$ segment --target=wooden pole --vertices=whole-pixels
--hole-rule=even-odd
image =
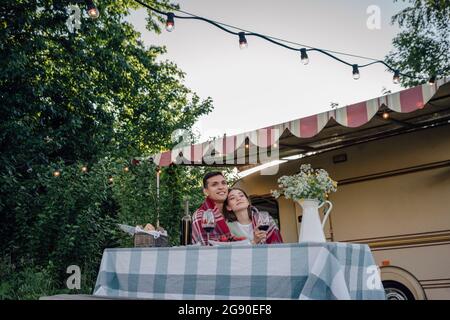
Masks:
[[[159,197],[160,191],[160,169],[158,166],[156,169],[156,177],[157,195],[157,208],[156,206],[157,212],[157,218],[156,227],[159,228],[160,224],[159,225],[160,209],[160,195]]]

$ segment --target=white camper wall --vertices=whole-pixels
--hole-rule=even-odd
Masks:
[[[428,232],[434,230],[450,229],[450,166],[441,168],[346,184],[338,186],[338,192],[329,196],[334,205],[331,215],[335,240],[350,240],[410,233]],[[282,164],[278,174],[274,176],[262,176],[256,173],[240,180],[237,184],[252,195],[269,194],[271,189],[277,188],[277,179],[282,175],[296,173],[301,163],[311,163],[313,167],[321,167],[327,170],[333,179],[340,181],[407,168],[446,160],[450,160],[450,126],[443,126],[369,142]],[[279,199],[281,231],[286,242],[296,242],[298,238],[298,229],[296,217],[300,214],[300,208],[295,209],[292,200]],[[346,152],[348,161],[334,165],[332,156]]]

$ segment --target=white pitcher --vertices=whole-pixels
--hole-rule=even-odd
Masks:
[[[323,229],[326,221],[331,211],[332,207],[332,203],[328,200],[323,202],[320,205],[318,200],[312,199],[307,199],[298,202],[303,207],[303,212],[299,237],[299,242],[326,242],[326,241]],[[318,209],[322,207],[326,203],[330,206],[325,213],[324,216],[323,222],[321,223]]]

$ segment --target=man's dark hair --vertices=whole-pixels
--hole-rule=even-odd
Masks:
[[[212,177],[220,175],[223,177],[223,173],[218,171],[212,171],[214,172],[210,172],[206,173],[204,177],[203,178],[203,186],[206,190],[207,186],[207,180]]]

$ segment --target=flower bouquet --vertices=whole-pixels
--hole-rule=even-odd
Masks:
[[[326,199],[329,193],[337,191],[337,183],[329,177],[328,173],[322,169],[312,169],[310,164],[302,164],[299,173],[291,176],[281,176],[278,180],[280,191],[272,191],[273,196],[277,198],[282,194],[288,199],[296,201],[301,205],[303,210],[302,214],[301,227],[299,235],[299,242],[327,242],[323,230],[326,221],[332,209],[332,203]],[[322,207],[325,203],[330,207],[326,210],[322,223],[320,220],[318,209]]]
[[[286,197],[286,199],[291,199],[295,201],[300,201],[306,199],[313,199],[321,202],[325,201],[329,193],[337,191],[337,182],[333,180],[329,177],[328,172],[323,169],[312,169],[311,164],[302,164],[299,173],[289,176],[283,176],[278,179],[278,186],[281,190],[272,190],[271,192],[274,197],[277,198],[282,195]]]

